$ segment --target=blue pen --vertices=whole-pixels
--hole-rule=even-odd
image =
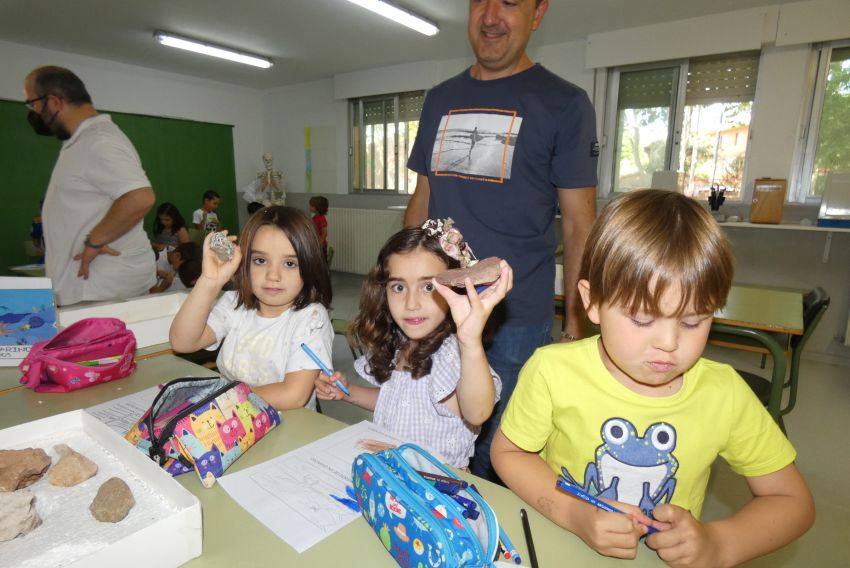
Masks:
[[[326,366],[319,358],[305,343],[301,343],[301,347],[307,354],[319,367],[328,377],[332,377],[333,371]],[[351,396],[351,392],[339,380],[335,380],[334,383],[338,388],[348,396]]]
[[[557,479],[557,487],[567,492],[604,511],[625,514],[625,512],[599,499],[590,495],[583,490],[561,478]],[[647,525],[648,530],[648,534],[657,532],[657,529],[651,526]]]

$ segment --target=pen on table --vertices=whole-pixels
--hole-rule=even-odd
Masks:
[[[526,510],[521,507],[520,514],[528,551],[531,565],[531,568],[538,568],[538,564],[530,526]]]
[[[301,343],[301,347],[307,354],[320,368],[328,377],[332,377],[333,371],[324,364],[319,358],[305,343]],[[334,383],[338,388],[348,396],[351,396],[351,393],[340,380],[335,380]]]
[[[581,489],[560,478],[557,481],[557,487],[567,492],[604,511],[625,514],[625,512],[599,499],[590,495]],[[648,534],[657,532],[657,529],[647,524]]]

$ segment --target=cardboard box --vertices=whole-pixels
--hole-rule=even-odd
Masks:
[[[777,224],[781,222],[784,208],[785,198],[787,185],[786,180],[782,179],[761,178],[755,180],[753,194],[750,216],[750,222],[754,223]]]
[[[102,303],[86,305],[74,305],[59,309],[59,325],[64,327],[83,319],[93,317],[111,317],[121,319],[136,336],[137,349],[168,342],[171,322],[182,304],[188,296],[187,291],[169,293],[150,295],[112,303]]]
[[[202,518],[199,500],[142,453],[112,430],[84,411],[78,410],[0,430],[0,449],[42,448],[56,460],[51,450],[54,443],[65,443],[97,463],[100,472],[94,477],[72,488],[55,488],[44,478],[28,488],[36,495],[36,507],[44,523],[26,536],[0,543],[0,566],[36,566],[57,565],[54,556],[63,560],[63,565],[78,568],[113,566],[146,568],[153,566],[158,568],[177,567],[202,554]],[[123,479],[134,494],[136,504],[125,519],[117,523],[97,523],[87,509],[100,484],[113,475]]]

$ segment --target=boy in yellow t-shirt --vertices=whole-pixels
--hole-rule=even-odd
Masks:
[[[653,527],[645,542],[672,566],[731,566],[778,549],[803,534],[814,521],[814,504],[807,486],[794,464],[795,450],[742,379],[730,366],[702,359],[714,311],[723,305],[732,282],[733,260],[726,237],[708,212],[692,199],[670,192],[643,189],[615,199],[600,214],[586,242],[578,287],[590,321],[600,326],[600,335],[572,343],[551,345],[537,350],[524,367],[493,442],[491,458],[497,473],[515,493],[556,523],[574,533],[600,554],[633,559],[640,539]],[[729,518],[704,523],[699,520],[712,462],[720,455],[746,480],[754,498]],[[607,513],[556,489],[557,476],[627,513]]]

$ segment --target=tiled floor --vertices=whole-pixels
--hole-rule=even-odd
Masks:
[[[785,419],[788,435],[798,452],[798,466],[808,482],[816,500],[817,518],[815,525],[802,539],[775,553],[746,564],[747,568],[810,567],[850,567],[850,368],[803,359],[797,406]],[[716,519],[730,514],[750,498],[745,481],[731,472],[724,461],[720,460],[715,466],[703,512],[703,519]],[[334,297],[332,317],[351,320],[357,313],[362,276],[334,272],[332,278]],[[728,362],[738,368],[759,372],[759,356],[736,351],[709,347],[705,355],[712,359]],[[343,402],[323,406],[324,413],[349,423],[369,418],[369,414]],[[349,378],[354,377],[352,356],[343,337],[337,336],[334,343],[334,367],[345,373]]]

